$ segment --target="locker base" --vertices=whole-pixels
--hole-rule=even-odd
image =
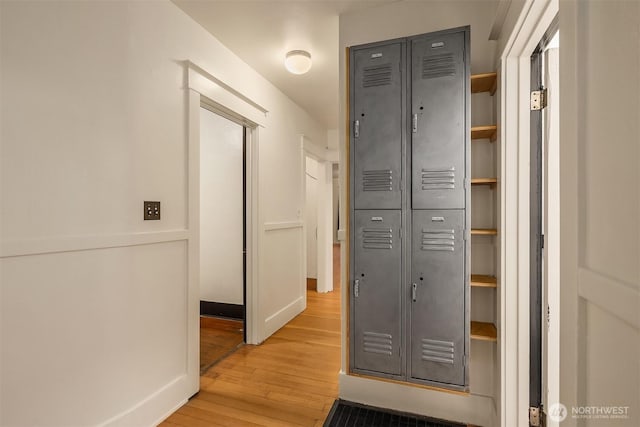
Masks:
[[[423,381],[417,382],[413,379],[407,380],[390,378],[377,375],[373,373],[350,372],[346,375],[357,377],[380,381],[398,384],[413,387],[448,393],[458,395],[466,396],[470,394],[469,388],[461,386],[449,386],[453,388],[446,388],[433,384],[429,384]]]

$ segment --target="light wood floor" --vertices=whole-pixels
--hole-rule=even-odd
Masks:
[[[246,345],[211,368],[201,378],[201,392],[166,420],[162,426],[206,427],[213,426],[321,426],[331,406],[338,395],[338,374],[340,367],[340,330],[339,249],[334,245],[334,292],[321,295],[314,291],[307,291],[307,309],[259,346]]]
[[[242,321],[200,316],[200,371],[201,375],[209,369],[213,365],[236,350],[244,341]]]

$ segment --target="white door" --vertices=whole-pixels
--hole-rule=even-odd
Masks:
[[[560,5],[561,126],[560,131],[560,246],[560,298],[561,304],[560,355],[560,400],[569,412],[561,427],[573,425],[619,427],[640,425],[640,124],[640,1],[562,1]]]
[[[238,305],[244,305],[243,237],[244,233],[243,206],[243,126],[222,117],[201,107],[200,115],[200,301]]]
[[[305,218],[307,249],[307,278],[317,279],[317,238],[318,220],[317,216],[318,208],[318,162],[309,157],[306,157],[306,185]]]

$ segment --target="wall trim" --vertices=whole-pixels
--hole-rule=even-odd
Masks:
[[[99,424],[98,427],[109,427],[139,425],[157,425],[186,403],[188,399],[184,399],[184,384],[187,380],[187,376],[184,374],[166,384],[131,407]],[[161,417],[157,418],[159,412],[165,414]]]
[[[288,229],[301,228],[305,225],[303,221],[296,220],[296,221],[269,222],[263,223],[263,230],[266,231],[283,230]]]
[[[205,301],[201,300],[200,303],[200,315],[220,317],[239,320],[244,320],[244,306],[240,304],[234,304],[218,302]]]
[[[285,325],[306,308],[306,299],[302,296],[297,298],[286,306],[270,316],[266,318],[264,326],[264,336],[269,337],[270,336]]]
[[[385,408],[453,421],[476,425],[489,426],[495,425],[494,400],[490,397],[471,394],[465,395],[444,392],[350,375],[340,371],[339,378],[340,398],[358,403]]]
[[[46,238],[5,240],[0,248],[0,258],[4,258],[55,253],[92,250],[153,244],[187,240],[191,237],[188,229],[147,232],[120,233],[116,234],[98,235],[59,236]]]
[[[187,69],[188,81],[188,88],[197,92],[222,107],[222,109],[234,116],[241,116],[260,126],[265,126],[268,110],[261,105],[242,93],[236,90],[196,64],[188,60],[183,61]]]

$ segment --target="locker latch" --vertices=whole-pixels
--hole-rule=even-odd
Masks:
[[[414,283],[412,285],[412,301],[415,302],[417,301],[417,285],[418,284]]]
[[[356,299],[359,295],[359,280],[357,279],[355,279],[354,284],[354,297],[356,297]]]
[[[413,114],[412,123],[412,131],[413,133],[417,133],[418,127],[418,116],[417,114]]]
[[[359,138],[359,131],[360,125],[359,120],[355,120],[354,123],[354,138]]]

